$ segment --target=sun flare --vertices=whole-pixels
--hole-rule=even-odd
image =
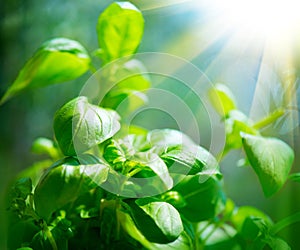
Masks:
[[[225,1],[221,0],[212,0],[209,4],[211,8],[214,8],[218,13],[222,21],[228,28],[244,37],[255,37],[256,39],[273,40],[278,45],[285,46],[287,40],[289,41],[300,35],[300,17],[299,12],[300,2],[296,0],[284,0],[286,1],[278,0],[273,1],[271,0],[229,0]]]

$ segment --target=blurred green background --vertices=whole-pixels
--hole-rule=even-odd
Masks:
[[[190,61],[206,74],[211,83],[222,82],[231,87],[243,112],[253,114],[253,119],[268,114],[268,109],[255,102],[260,99],[254,94],[258,87],[260,70],[264,69],[264,82],[272,93],[265,92],[264,102],[280,100],[280,90],[274,91],[280,80],[280,69],[285,63],[261,62],[265,47],[259,43],[254,46],[251,41],[233,42],[231,33],[227,32],[216,34],[222,24],[208,23],[219,15],[202,7],[200,0],[182,1],[132,0],[143,12],[145,20],[145,32],[139,52],[157,52],[170,53]],[[43,0],[39,1],[3,0],[0,3],[1,32],[0,41],[0,96],[2,96],[21,68],[39,46],[45,41],[55,37],[65,37],[79,41],[91,52],[97,48],[96,24],[99,13],[112,1],[80,0]],[[41,136],[53,138],[52,121],[54,112],[67,101],[76,96],[90,75],[87,73],[75,81],[51,86],[41,89],[28,90],[10,100],[0,107],[0,186],[2,203],[6,186],[17,173],[42,157],[31,153],[30,148],[35,138]],[[264,197],[253,169],[237,167],[236,163],[242,156],[240,150],[229,154],[220,165],[224,174],[225,189],[229,196],[239,205],[253,205],[265,211],[275,221],[300,210],[300,185],[288,182],[279,193],[268,199]],[[293,115],[291,123],[268,128],[263,132],[267,135],[274,136],[281,132],[280,137],[293,146],[296,156],[293,172],[299,171],[300,155],[299,117]],[[174,121],[166,114],[152,112],[136,121],[146,125],[151,121],[149,128],[164,127],[176,127]],[[295,250],[300,246],[300,240],[298,236],[300,229],[299,221],[280,233]],[[295,53],[295,81],[299,86],[300,48]],[[194,111],[197,118],[208,117],[195,105]],[[5,232],[2,228],[0,235],[0,249],[4,249]],[[295,87],[295,102],[299,107],[299,88]],[[210,148],[210,138],[205,137],[200,143]],[[3,211],[6,207],[1,206],[1,216],[0,221],[4,220]],[[223,134],[223,127],[220,125],[219,134]],[[254,111],[261,108],[259,115]],[[220,119],[211,114],[212,119]],[[199,131],[204,134],[213,132]],[[173,90],[178,92],[176,85]],[[170,91],[173,87],[169,83]],[[188,132],[193,136],[193,131]],[[203,129],[210,125],[206,124]]]

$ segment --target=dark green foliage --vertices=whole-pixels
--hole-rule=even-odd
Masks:
[[[99,104],[91,104],[85,95],[78,97],[65,104],[55,113],[53,126],[55,141],[45,138],[39,138],[33,143],[32,152],[49,155],[51,159],[37,163],[23,172],[12,186],[7,196],[8,234],[8,249],[28,250],[33,249],[105,249],[162,249],[166,250],[237,249],[289,249],[288,244],[276,235],[281,228],[299,219],[295,216],[275,225],[265,213],[251,206],[238,207],[225,195],[219,163],[211,153],[180,131],[169,129],[158,129],[150,131],[128,127],[121,119],[135,110],[146,102],[145,92],[150,86],[150,80],[142,63],[131,57],[136,51],[142,39],[144,20],[141,12],[130,2],[117,2],[110,5],[98,18],[97,33],[100,48],[93,54],[101,59],[103,65],[113,65],[105,79],[111,86]],[[266,196],[270,196],[277,192],[287,180],[294,158],[293,150],[282,140],[260,136],[259,128],[274,118],[255,124],[239,110],[232,94],[225,85],[218,84],[209,94],[213,105],[224,120],[226,129],[226,142],[224,153],[232,149],[244,148],[247,158],[257,175]],[[87,71],[91,65],[91,60],[85,49],[77,42],[62,37],[46,42],[25,65],[17,78],[1,100],[5,101],[25,88],[36,87],[75,79]],[[292,180],[299,182],[299,172],[291,176]],[[114,65],[113,61],[125,56],[125,60]],[[126,105],[119,111],[119,105],[126,100]]]

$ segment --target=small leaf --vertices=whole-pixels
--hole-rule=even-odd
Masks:
[[[255,240],[260,234],[264,236],[262,237],[265,237],[268,228],[264,222],[264,220],[260,218],[254,217],[246,217],[242,226],[240,234],[247,240]]]
[[[40,87],[48,85],[67,81],[75,79],[82,75],[89,69],[90,62],[90,58],[84,47],[76,41],[64,38],[55,38],[44,43],[37,51],[29,61],[28,61],[20,72],[17,78],[10,87],[2,98],[0,104],[2,104],[10,98],[24,89],[36,87]]]
[[[236,109],[236,103],[235,98],[231,91],[226,85],[222,84],[217,84],[212,88],[210,89],[209,94],[210,100],[212,104],[216,110],[220,115],[224,117],[227,116],[230,111]]]
[[[177,148],[183,146],[183,145],[187,147],[192,146],[196,145],[195,144],[188,136],[181,132],[177,130],[169,129],[157,129],[149,132],[147,136],[147,140],[152,147],[152,151],[160,155],[167,152],[171,149]]]
[[[275,237],[271,237],[267,239],[267,243],[270,247],[273,250],[291,250],[291,247],[286,243],[288,242],[286,242],[280,238]]]
[[[295,182],[299,182],[300,184],[300,173],[294,173],[290,175],[289,178],[291,180]]]
[[[251,165],[257,174],[263,190],[266,197],[269,197],[278,191],[283,185],[288,177],[291,168],[293,163],[294,157],[294,153],[292,149],[284,142],[278,139],[274,138],[265,138],[260,136],[256,136],[243,133],[241,135],[243,139],[243,143],[244,149]]]
[[[166,202],[167,202],[176,207],[182,207],[186,206],[186,202],[182,196],[181,194],[176,191],[168,191],[161,195],[160,199],[161,199]]]
[[[145,92],[150,86],[150,79],[146,73],[147,71],[143,64],[139,60],[133,59],[114,67],[114,75],[112,78],[112,84],[113,86],[105,96],[101,102],[101,106],[112,109],[116,110],[125,117],[128,113],[129,114],[141,106],[145,104],[148,100],[147,95],[146,97]]]
[[[128,61],[126,61],[120,65],[118,63],[116,70],[114,67],[115,72],[115,76],[114,77],[116,81],[116,83],[111,91],[124,90],[128,89],[129,90],[144,91],[148,89],[151,85],[150,80],[148,73],[148,71],[145,67],[142,62],[136,59],[132,59]]]
[[[98,107],[89,103],[86,97],[81,96],[72,100],[63,106],[61,109],[56,112],[54,120],[54,132],[59,145],[63,153],[68,156],[73,156],[86,151],[96,145],[101,143],[112,136],[120,129],[119,118],[116,112]]]
[[[179,214],[177,210],[171,205],[165,202],[156,201],[147,197],[142,199],[138,199],[134,202],[131,202],[130,205],[132,209],[133,218],[137,226],[137,227],[150,242],[163,243],[168,243],[173,241],[177,239],[183,230],[183,225]]]
[[[246,218],[250,217],[254,217],[263,219],[264,220],[266,224],[271,225],[274,223],[271,220],[265,213],[258,209],[254,207],[248,206],[242,206],[238,208],[237,208],[232,215],[231,220],[232,223],[238,231],[241,231]]]
[[[173,186],[173,181],[171,177],[167,167],[163,160],[159,158],[159,156],[155,154],[148,151],[149,152],[142,152],[136,153],[133,159],[135,161],[144,166],[142,167],[144,168],[148,168],[152,170],[161,180],[163,182],[164,186],[163,190],[165,191],[171,189]]]
[[[193,175],[197,173],[202,174],[214,174],[219,173],[218,169],[219,169],[218,163],[214,157],[205,149],[199,146],[192,146],[188,147],[179,147],[162,154],[161,158],[166,161],[170,163],[168,164],[170,171],[183,174],[188,174]],[[180,166],[172,165],[172,162],[176,162],[180,164]]]
[[[55,143],[51,140],[47,138],[42,137],[38,137],[33,143],[31,148],[32,152],[36,153],[37,154],[46,154],[53,158],[54,159],[58,158],[59,155],[58,148],[55,147]]]
[[[124,89],[122,90],[117,90],[109,92],[104,98],[101,103],[101,106],[108,108],[113,109],[119,112],[123,117],[129,114],[130,114],[138,108],[142,106],[149,101],[148,100],[148,99],[144,92],[128,89]]]
[[[107,144],[104,149],[103,158],[104,156],[105,160],[114,165],[121,164],[125,163],[126,160],[130,160],[133,159],[135,154],[141,150],[145,149],[145,148],[149,149],[149,146],[145,138],[145,136],[141,135],[136,135],[130,134],[123,138],[118,140],[110,140]]]
[[[18,197],[24,199],[26,199],[29,194],[31,194],[32,188],[32,182],[30,178],[26,177],[24,178],[20,178],[22,179],[17,180],[13,187],[13,191],[17,198]]]
[[[255,217],[247,217],[244,222],[242,226],[242,228],[239,234],[244,239],[245,243],[249,249],[265,249],[264,247],[266,244],[267,239],[270,237],[269,230],[269,225],[265,223],[263,219]]]
[[[229,112],[227,119],[225,119],[226,144],[225,149],[225,150],[234,149],[238,149],[242,147],[242,139],[240,133],[242,132],[250,134],[258,134],[258,131],[252,127],[252,122],[246,115],[241,112],[237,110],[233,110]]]
[[[140,11],[132,4],[128,2],[117,2],[110,4],[106,9],[99,17],[97,25],[97,29],[98,39],[99,45],[102,50],[102,58],[105,64],[115,59],[130,55],[134,53],[140,43],[143,34],[144,24],[144,20],[142,15]]]

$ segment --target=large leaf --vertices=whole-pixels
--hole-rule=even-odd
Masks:
[[[178,192],[185,201],[185,206],[176,207],[181,214],[190,221],[197,222],[214,218],[216,215],[222,211],[225,205],[225,197],[222,191],[221,183],[216,177],[212,176],[208,178],[205,182],[201,183],[199,180],[199,175],[189,176],[185,177],[182,181],[173,188],[173,190]]]
[[[278,191],[283,185],[288,177],[288,175],[292,166],[294,158],[294,153],[292,149],[284,142],[278,139],[274,138],[265,138],[260,136],[256,136],[242,133],[243,143],[244,149],[251,165],[258,176],[260,182],[265,196],[269,197]]]
[[[20,72],[17,78],[2,98],[0,104],[4,102],[22,90],[28,88],[45,86],[48,85],[68,81],[79,77],[89,69],[90,62],[90,58],[84,47],[76,41],[64,38],[57,38],[46,42],[41,46],[29,61],[28,61]]]
[[[120,224],[123,230],[134,239],[140,242],[146,249],[150,249],[152,243],[149,242],[145,237],[138,229],[135,224],[132,217],[130,215],[128,211],[126,212],[125,213],[123,209],[121,210],[117,210],[116,212],[119,219]]]
[[[227,116],[230,111],[236,109],[236,102],[234,96],[231,91],[226,85],[218,83],[214,87],[210,89],[209,94],[210,100],[212,104],[218,113],[223,116]]]
[[[65,104],[61,109],[56,112],[54,120],[54,132],[60,148],[65,155],[72,156],[83,152],[113,136],[120,128],[120,126],[117,113],[113,111],[104,109],[89,103],[86,97],[78,97]]]
[[[158,201],[148,198],[139,199],[138,200],[129,202],[134,221],[137,227],[150,242],[161,243],[167,243],[171,242],[175,240],[179,237],[183,230],[183,225],[179,214],[177,210],[171,205],[165,202]]]
[[[162,154],[161,157],[163,160],[167,161],[170,171],[179,173],[184,174],[190,174],[192,175],[197,173],[202,174],[214,174],[219,173],[218,169],[219,169],[218,163],[214,157],[205,149],[199,146],[195,146],[174,148],[167,152]],[[173,162],[179,163],[179,166],[173,165]]]
[[[136,50],[141,40],[143,33],[144,24],[144,20],[142,15],[140,11],[132,4],[128,2],[115,2],[110,5],[99,17],[97,25],[98,40],[100,48],[102,49],[102,58],[105,64],[115,59],[133,54]]]
[[[71,158],[67,158],[56,163],[47,170],[40,180],[35,189],[34,196],[34,201],[37,214],[48,221],[53,212],[61,208],[65,205],[76,200],[80,194],[87,192],[91,189],[96,187],[101,184],[106,180],[109,168],[99,161],[95,161],[92,157],[91,164],[87,165],[81,165],[78,160]]]

